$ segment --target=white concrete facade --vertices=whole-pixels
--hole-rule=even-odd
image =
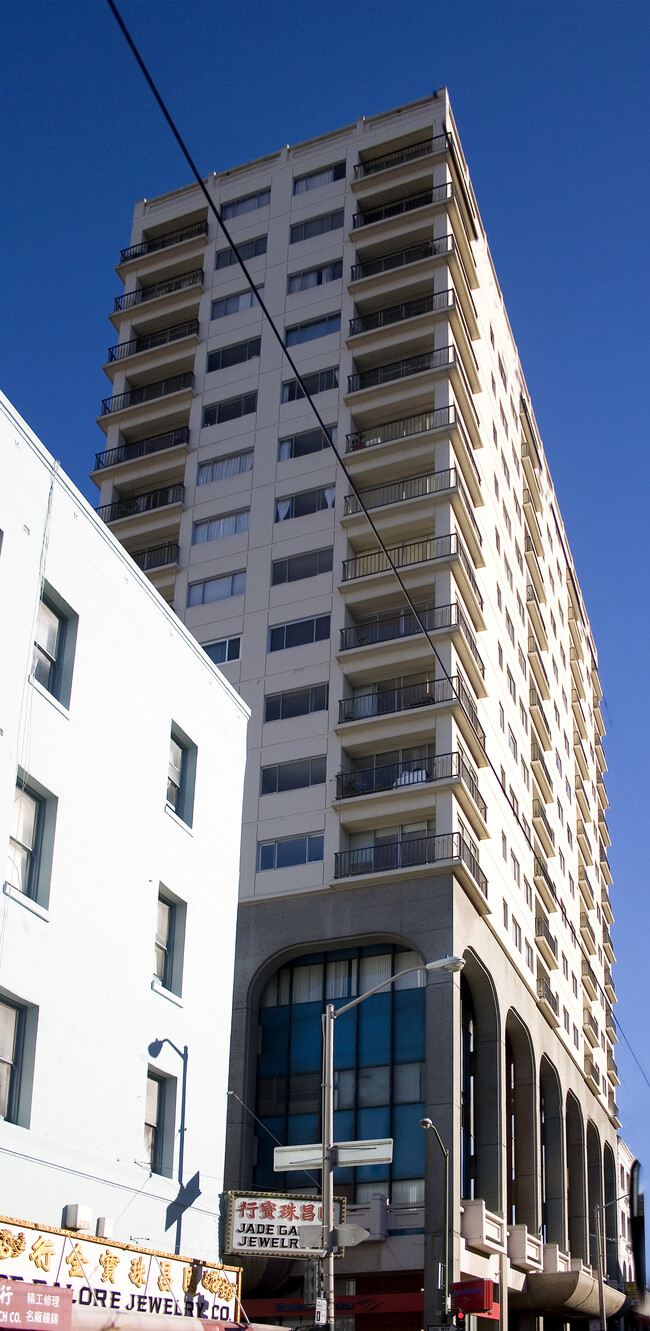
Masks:
[[[178,1195],[180,1133],[184,1131],[183,1183],[198,1175],[195,1202],[182,1216],[182,1253],[216,1261],[218,1197],[222,1187],[229,1030],[247,708],[3,396],[0,400],[0,641],[0,845],[7,860],[0,897],[0,997],[3,1115],[0,1125],[0,1213],[58,1227],[69,1203],[86,1208],[90,1234],[101,1216],[113,1219],[112,1237],[172,1251],[178,1233],[168,1207]],[[60,632],[51,676],[35,677],[34,643],[44,641],[39,615],[44,599]],[[37,812],[35,834],[11,821],[17,786]],[[167,788],[172,727],[182,752],[180,789]],[[147,1078],[153,1072],[159,1105],[146,1104]],[[186,1046],[186,1107],[182,1123],[183,1052]],[[165,1040],[158,1055],[148,1046]]]

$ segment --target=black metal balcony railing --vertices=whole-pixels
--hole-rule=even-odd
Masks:
[[[96,511],[101,519],[108,523],[124,518],[143,514],[166,506],[183,503],[184,497],[184,487],[181,483],[171,486],[134,496],[117,500],[110,504],[98,507]]]
[[[405,611],[402,615],[381,617],[377,620],[360,623],[341,630],[341,651],[361,646],[367,646],[421,633],[424,629],[412,613]],[[484,664],[478,652],[475,639],[458,601],[448,605],[424,609],[418,613],[426,631],[460,628],[483,679],[485,674]]]
[[[384,688],[375,692],[339,700],[339,724],[387,715],[424,706],[459,701],[483,747],[485,746],[485,733],[478,720],[476,704],[461,674],[450,677],[391,688]]]
[[[204,275],[202,269],[196,269],[185,274],[125,293],[115,298],[114,305],[114,312],[120,311],[165,295],[197,285],[202,285]]]
[[[548,786],[552,789],[553,784],[551,775],[545,761],[543,752],[537,741],[533,739],[531,742],[531,763],[538,763],[546,779]]]
[[[397,868],[405,868],[435,863],[439,861],[463,860],[483,895],[487,900],[487,879],[477,860],[460,832],[390,842],[337,853],[335,857],[335,878],[342,878],[357,874],[382,872]]]
[[[542,916],[537,916],[535,922],[535,932],[536,938],[543,938],[554,956],[557,960],[558,950],[558,946],[557,939],[551,933],[547,922]]]
[[[580,919],[580,929],[582,934],[587,936],[591,943],[594,953],[596,949],[596,938],[594,930],[589,920],[587,912],[581,910]]]
[[[596,1086],[600,1086],[600,1074],[597,1066],[589,1055],[585,1055],[584,1061],[585,1075],[593,1081]]]
[[[95,454],[95,469],[98,470],[136,459],[173,448],[187,445],[189,441],[189,427],[180,427],[178,429],[132,442],[125,443],[115,448]]]
[[[207,235],[207,221],[192,223],[179,229],[165,233],[159,236],[148,238],[137,244],[122,249],[120,253],[120,263],[156,252],[185,240]]]
[[[387,571],[393,566],[399,568],[407,567],[435,560],[448,559],[455,556],[459,557],[479,605],[483,608],[483,600],[470,562],[458,533],[453,533],[447,535],[389,548],[386,554],[381,550],[369,552],[343,561],[343,569],[342,578],[344,582]]]
[[[108,349],[108,363],[121,360],[141,352],[163,346],[192,335],[197,335],[199,330],[199,320],[193,319],[179,324],[131,339],[126,342],[116,344]]]
[[[559,999],[552,991],[548,981],[541,977],[537,978],[537,993],[540,1000],[546,1002],[556,1016],[559,1014]]]
[[[149,548],[131,555],[134,561],[142,571],[146,572],[172,564],[177,564],[179,556],[179,546],[176,542]]]
[[[444,493],[456,488],[459,492],[479,546],[482,546],[482,537],[473,512],[473,504],[460,477],[459,470],[455,467],[439,471],[402,479],[385,485],[370,487],[359,492],[359,498],[354,494],[346,496],[344,502],[344,515],[350,516],[369,510],[420,497]]]
[[[581,970],[582,978],[589,983],[596,992],[599,987],[594,970],[593,969],[587,959],[583,955]]]
[[[590,1030],[598,1041],[600,1037],[599,1028],[598,1023],[589,1009],[585,1007],[583,1014],[583,1024],[584,1028]]]
[[[453,309],[455,301],[455,293],[452,288],[438,293],[433,293],[405,302],[352,318],[349,322],[349,336],[383,328],[425,314]]]
[[[421,157],[444,151],[451,146],[451,135],[447,133],[423,140],[398,150],[359,162],[354,169],[354,178],[359,179],[397,166],[406,164]]]
[[[380,424],[365,430],[356,431],[346,435],[346,454],[383,443],[389,443],[436,429],[454,426],[458,424],[455,406],[445,406],[430,411]]]
[[[350,393],[371,387],[375,387],[423,372],[451,366],[456,363],[455,347],[450,345],[428,353],[424,353],[360,372],[348,376],[348,392]]]
[[[536,709],[545,731],[549,739],[551,739],[551,732],[548,720],[544,711],[541,700],[536,688],[531,682],[529,685],[529,704],[532,709]]]
[[[541,801],[536,798],[533,801],[533,820],[538,819],[542,824],[546,832],[553,847],[555,846],[555,834],[546,815],[545,806]]]
[[[550,693],[550,685],[547,672],[545,668],[535,636],[532,633],[528,638],[528,656],[535,656],[543,677]]]
[[[183,390],[192,389],[194,380],[193,373],[188,371],[163,380],[134,387],[124,392],[103,400],[101,414],[102,416],[137,405],[156,400],[160,398]]]
[[[421,784],[428,784],[460,778],[466,786],[482,816],[486,818],[486,805],[479,791],[476,774],[461,753],[457,751],[432,757],[408,760],[338,773],[336,779],[336,798],[340,800],[364,795],[390,791]]]
[[[534,860],[534,877],[542,879],[553,899],[557,901],[557,892],[554,884],[549,874],[545,862],[535,853]]]
[[[373,223],[401,216],[411,211],[435,204],[447,202],[454,197],[454,186],[449,182],[438,186],[406,196],[400,199],[382,206],[365,211],[361,211],[354,215],[352,220],[354,229],[358,229]]]
[[[452,234],[447,235],[378,257],[360,262],[351,267],[351,282],[393,270],[429,258],[437,257],[454,252],[454,238]]]

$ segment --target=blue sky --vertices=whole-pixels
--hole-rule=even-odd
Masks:
[[[642,834],[648,816],[650,727],[647,699],[649,530],[646,511],[650,465],[646,406],[649,311],[646,240],[650,202],[647,95],[650,15],[646,0],[249,0],[122,0],[122,12],[204,175],[447,87],[546,450],[600,654],[607,737],[618,1019],[647,1076],[648,861]],[[94,504],[97,494],[86,478],[103,438],[93,420],[109,387],[100,368],[114,333],[106,317],[121,286],[112,268],[129,239],[133,203],[188,183],[188,171],[103,0],[4,0],[1,10],[0,163],[4,205],[0,219],[0,386]],[[650,1167],[650,1091],[622,1040],[618,1050],[622,1135]]]

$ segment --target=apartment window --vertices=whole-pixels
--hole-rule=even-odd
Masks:
[[[500,404],[500,415],[501,423],[507,439],[509,435],[509,427],[507,418],[502,404]]]
[[[180,997],[182,989],[186,904],[162,886],[158,894],[154,954],[154,987],[159,986]]]
[[[204,428],[236,419],[255,413],[257,406],[257,390],[249,393],[213,404],[204,408],[202,424]]]
[[[502,502],[502,508],[503,518],[508,535],[511,537],[512,533],[512,529],[511,520],[505,505],[505,502]]]
[[[526,818],[522,814],[521,824],[524,836],[528,844],[532,845],[531,831],[530,826]]]
[[[211,308],[211,319],[213,320],[249,309],[258,304],[255,293],[249,288],[245,290],[213,301]],[[264,290],[264,285],[260,285],[255,289],[261,294]]]
[[[499,499],[500,495],[499,481],[495,472],[493,475],[494,489],[497,500]],[[496,431],[493,426],[493,430],[494,440],[496,444]]]
[[[511,590],[513,590],[513,575],[512,570],[507,559],[504,554],[504,564],[506,579]]]
[[[313,395],[338,387],[339,379],[338,366],[301,376],[305,387],[297,379],[293,379],[283,382],[281,392],[281,402],[286,403],[299,400],[305,397],[305,393]]]
[[[299,195],[326,184],[345,178],[346,164],[344,160],[299,176],[295,177],[293,183],[293,195]]]
[[[342,260],[337,260],[329,263],[290,274],[287,279],[287,293],[292,294],[317,287],[342,278]]]
[[[505,712],[502,704],[499,702],[499,724],[501,729],[505,731]]]
[[[562,953],[561,962],[562,960],[562,969],[564,978],[568,981],[569,976],[569,972],[568,959],[564,953]]]
[[[503,670],[504,664],[504,658],[502,645],[499,642],[498,647],[498,663],[501,670]]]
[[[565,731],[563,732],[564,738],[564,746],[568,758],[570,755],[570,750],[569,741]]]
[[[264,722],[269,722],[288,719],[326,710],[328,706],[328,683],[314,685],[303,689],[291,690],[265,696]]]
[[[45,584],[39,601],[32,665],[33,678],[65,707],[69,707],[78,618],[75,613],[49,585]]]
[[[3,998],[0,1002],[0,1120],[17,1122],[17,1107],[20,1078],[20,1070],[24,1016],[24,1010],[19,1006]]]
[[[501,547],[500,535],[497,528],[495,526],[495,544],[497,553],[500,553]]]
[[[287,792],[312,786],[324,784],[326,779],[326,756],[291,761],[262,768],[261,773],[260,794],[264,795]]]
[[[557,749],[555,751],[555,759],[556,767],[561,777],[562,775],[562,762],[561,758]]]
[[[502,832],[502,838],[501,836],[502,844],[502,854],[503,858],[507,863],[507,839],[505,833]]]
[[[258,871],[287,868],[323,860],[324,837],[322,833],[318,833],[273,841],[258,843]]]
[[[556,702],[554,705],[554,713],[556,724],[559,729],[561,724],[560,719],[560,714],[559,709]]]
[[[290,229],[290,244],[317,237],[342,228],[344,224],[344,209],[340,209],[293,224]]]
[[[512,873],[515,884],[520,887],[521,876],[520,873],[520,865],[518,860],[511,851],[511,861]]]
[[[554,636],[557,637],[557,628],[555,618],[553,613],[551,610],[550,614],[550,618],[551,626]]]
[[[196,773],[197,747],[174,722],[172,724],[169,753],[167,788],[167,802],[181,820],[189,826],[192,825]]]
[[[337,425],[327,426],[327,435],[320,429],[305,431],[279,440],[278,449],[278,460],[282,461],[302,457],[329,448],[330,441],[336,446],[338,435]]]
[[[569,881],[569,888],[571,897],[575,899],[575,883],[573,878],[571,874],[568,875]]]
[[[197,485],[203,485],[244,473],[252,471],[253,467],[254,451],[251,449],[232,455],[200,464],[197,473]]]
[[[268,646],[269,652],[287,649],[329,639],[330,635],[330,614],[315,617],[279,625],[269,629]]]
[[[527,675],[527,663],[522,649],[520,645],[518,645],[518,659],[519,667],[525,679]]]
[[[557,663],[554,657],[552,657],[552,667],[554,676],[556,683],[559,683],[559,675]]]
[[[533,894],[531,885],[528,880],[524,876],[524,893],[526,904],[532,910],[533,902]]]
[[[333,509],[335,498],[335,486],[329,486],[298,493],[276,501],[275,522],[280,522],[309,515],[328,509]]]
[[[495,349],[495,338],[493,328],[491,324],[490,325],[489,331],[491,346]]]
[[[507,391],[507,376],[504,364],[500,354],[498,356],[498,366],[500,375],[504,386]]]
[[[507,930],[509,925],[509,915],[508,904],[504,898],[502,902],[503,916],[503,925],[505,930]]]
[[[570,1032],[570,1015],[568,1010],[565,1006],[563,1009],[563,1023],[565,1031],[568,1033]]]
[[[516,495],[513,495],[513,501],[514,507],[517,520],[521,525],[522,522],[522,510]]]
[[[508,611],[506,609],[506,626],[507,632],[511,642],[514,646],[515,639],[515,635],[514,624],[510,616]]]
[[[206,372],[211,372],[231,367],[259,357],[261,348],[261,337],[258,336],[208,353],[206,365]]]
[[[512,934],[515,947],[521,952],[522,948],[522,931],[520,926],[514,916],[512,918]]]
[[[160,1076],[149,1070],[146,1083],[144,1134],[144,1163],[149,1166],[151,1173],[168,1177],[172,1177],[174,1127],[175,1079]]]
[[[226,202],[221,207],[222,216],[225,221],[248,213],[269,205],[271,190],[267,187],[250,195]]]
[[[579,1032],[577,1027],[574,1023],[573,1028],[573,1042],[575,1047],[579,1049]]]
[[[515,539],[515,554],[518,566],[521,572],[523,573],[523,558],[521,550],[517,541]]]
[[[508,725],[508,745],[511,753],[515,761],[517,761],[518,755],[518,750],[517,741],[512,728]]]
[[[332,571],[333,563],[333,549],[329,548],[308,552],[272,562],[271,585],[277,585],[296,581],[315,576],[319,574]]]
[[[45,908],[48,904],[57,804],[56,798],[26,775],[19,772],[15,790],[5,881],[15,890],[36,901]]]
[[[514,678],[509,668],[507,668],[507,682],[508,688],[510,695],[514,702],[516,702],[516,687]]]
[[[578,998],[578,983],[576,975],[572,973],[572,989],[574,997]]]
[[[522,756],[521,761],[522,778],[527,789],[531,788],[530,787],[530,781],[529,770]]]
[[[524,604],[518,591],[517,594],[517,602],[518,612],[520,616],[521,621],[525,624],[525,615]]]
[[[491,373],[491,389],[494,396],[496,396],[496,381],[493,373]]]
[[[565,857],[561,849],[560,849],[558,853],[559,863],[560,869],[563,876],[567,875],[566,874],[566,864]]]
[[[239,635],[231,638],[227,638],[203,645],[203,649],[208,657],[213,663],[218,665],[240,659],[240,646],[241,640]]]
[[[510,488],[510,472],[502,449],[500,454],[501,458],[502,470],[503,471],[507,486]]]
[[[248,241],[243,241],[237,244],[238,252],[242,260],[247,261],[257,256],[267,254],[267,236],[263,235]],[[217,270],[238,264],[238,259],[234,251],[230,247],[217,252],[215,258],[215,266]]]
[[[532,971],[534,970],[534,956],[533,949],[528,940],[526,940],[525,947],[525,957],[528,968]]]
[[[502,608],[502,592],[498,583],[496,588],[497,602],[498,608],[501,612]]]
[[[523,703],[520,699],[520,721],[523,729],[525,733],[527,733],[528,727],[528,720],[526,711]]]
[[[188,607],[211,603],[245,593],[246,581],[246,575],[245,571],[238,572],[204,580],[188,585]]]
[[[517,799],[512,786],[509,786],[508,796],[512,808],[516,818],[520,817],[519,816],[519,803]]]
[[[222,516],[204,520],[194,523],[192,535],[192,545],[201,544],[247,532],[249,528],[250,511],[246,509]]]
[[[285,345],[291,346],[308,342],[339,331],[341,326],[340,311],[332,314],[308,321],[286,328],[285,333]]]

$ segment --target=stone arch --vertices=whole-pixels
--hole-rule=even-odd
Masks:
[[[545,1242],[558,1244],[563,1250],[565,1244],[565,1186],[563,1138],[563,1102],[559,1078],[556,1070],[547,1057],[543,1055],[540,1065],[540,1100],[539,1104],[542,1195],[542,1229]]]
[[[538,1138],[536,1128],[536,1082],[534,1053],[530,1033],[514,1009],[510,1009],[506,1016],[505,1047],[506,1070],[505,1084],[507,1182],[507,1221],[512,1224],[526,1224],[528,1229],[536,1233],[539,1226],[537,1177],[538,1173]]]
[[[579,1104],[573,1093],[569,1092],[566,1099],[566,1141],[568,1229],[569,1249],[572,1256],[585,1262],[589,1261],[585,1157],[585,1138],[583,1117]]]
[[[608,1279],[617,1283],[620,1279],[620,1270],[618,1258],[617,1225],[617,1178],[616,1163],[611,1145],[606,1141],[603,1152],[604,1211],[605,1257],[605,1271]]]
[[[593,1122],[589,1121],[587,1125],[586,1143],[587,1147],[587,1179],[588,1201],[589,1255],[590,1263],[594,1268],[598,1268],[598,1214],[597,1207],[601,1207],[603,1202],[602,1179],[602,1158],[599,1134]]]
[[[500,1058],[501,1024],[496,992],[491,976],[473,951],[469,949],[464,953],[465,967],[461,975],[461,1026],[462,1048],[461,1081],[462,1125],[461,1174],[464,1194],[467,1187],[471,1196],[483,1199],[489,1210],[501,1212],[503,1208],[502,1191],[502,1084]]]

